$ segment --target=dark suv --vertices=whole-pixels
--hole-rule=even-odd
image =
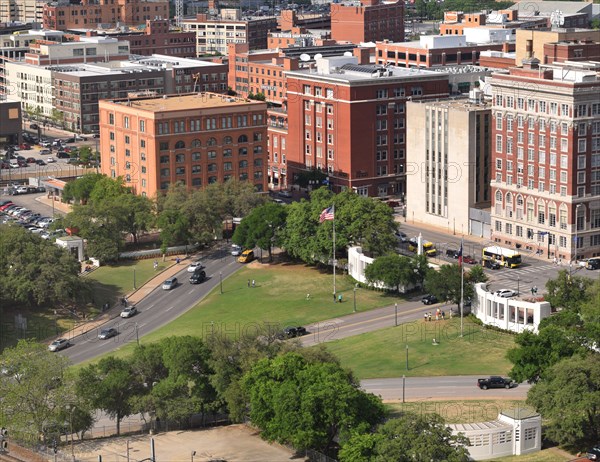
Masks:
[[[458,259],[459,255],[459,251],[457,250],[451,249],[447,249],[446,252],[446,256],[451,258]]]
[[[588,260],[586,265],[586,269],[591,270],[593,270],[600,269],[600,258],[593,258]]]
[[[421,300],[423,304],[428,305],[434,304],[438,302],[438,300],[436,296],[432,294],[431,294],[424,296]]]
[[[200,269],[200,270],[195,271],[189,279],[190,284],[198,284],[202,282],[206,279],[206,275],[205,271]]]

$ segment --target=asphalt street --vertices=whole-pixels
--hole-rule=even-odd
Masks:
[[[207,280],[200,284],[189,284],[188,264],[181,265],[181,271],[176,274],[180,284],[172,290],[164,290],[159,286],[140,302],[135,305],[140,313],[128,319],[116,318],[106,323],[97,329],[90,331],[85,334],[69,339],[73,345],[59,353],[66,355],[75,364],[89,360],[106,353],[119,349],[122,345],[141,340],[143,336],[170,322],[194,306],[213,289],[219,285],[222,277],[226,288],[226,278],[236,271],[240,266],[234,257],[230,255],[230,247],[225,247],[203,254],[197,255],[206,267]],[[120,334],[107,340],[98,339],[99,330],[112,327],[116,328]],[[212,325],[198,326],[197,336],[202,337],[210,335]]]

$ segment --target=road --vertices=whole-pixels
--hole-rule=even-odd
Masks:
[[[523,264],[517,269],[501,268],[497,270],[484,269],[490,280],[490,290],[494,291],[502,289],[512,289],[525,296],[530,294],[531,287],[537,287],[539,296],[544,293],[547,280],[556,278],[559,271],[563,269],[571,270],[572,274],[597,279],[600,275],[600,270],[589,271],[577,265],[565,263],[559,266],[554,264],[553,260],[548,260],[534,256],[534,252],[525,251],[521,252]],[[446,233],[432,229],[421,229],[419,224],[414,224],[409,220],[399,222],[400,229],[407,234],[408,238],[415,237],[422,233],[423,238],[434,243],[438,251],[438,256],[430,260],[434,263],[455,262],[457,261],[444,255],[447,249],[459,249],[462,236],[458,230],[453,235],[452,223],[449,223]],[[479,261],[482,257],[482,249],[487,246],[497,245],[497,243],[465,235],[464,240],[463,254],[471,256]],[[406,251],[407,256],[414,253]]]
[[[477,380],[481,376],[454,376],[450,377],[415,377],[380,379],[369,379],[360,381],[362,388],[369,392],[379,395],[384,400],[403,400],[403,387],[405,400],[439,400],[478,399],[482,400],[497,399],[518,400],[525,399],[530,386],[529,384],[521,384],[508,390],[504,389],[496,389],[482,390],[477,387]],[[405,379],[405,387],[402,386]]]
[[[120,348],[122,345],[138,341],[136,340],[172,321],[194,306],[215,287],[220,285],[220,272],[224,280],[241,266],[232,255],[231,257],[228,246],[199,256],[206,268],[207,280],[200,284],[192,285],[188,281],[190,275],[187,271],[187,264],[181,266],[181,271],[175,275],[179,281],[179,286],[169,291],[164,290],[159,286],[140,302],[135,305],[140,313],[128,319],[117,318],[105,323],[101,328],[115,327],[120,334],[107,340],[98,340],[98,330],[94,330],[82,335],[70,339],[74,345],[60,352],[68,357],[75,364],[90,360],[98,356]],[[196,335],[203,337],[210,333],[211,325],[199,326]]]

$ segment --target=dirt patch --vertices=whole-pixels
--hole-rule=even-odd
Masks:
[[[153,437],[157,461],[180,462],[188,462],[192,459],[191,454],[195,451],[193,460],[197,462],[207,462],[213,459],[220,459],[230,462],[279,462],[291,460],[305,462],[305,458],[294,455],[293,451],[276,444],[269,444],[261,439],[257,431],[244,425],[229,425],[231,426],[189,431],[181,431],[162,433],[152,436],[144,435],[89,441],[75,445],[75,452],[78,460],[85,462],[97,461],[100,454],[105,462],[122,462],[126,461],[135,462],[151,457],[150,446]],[[127,452],[129,446],[129,459]]]

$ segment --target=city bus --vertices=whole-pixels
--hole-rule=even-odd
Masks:
[[[482,257],[484,262],[487,261],[494,261],[508,268],[515,268],[520,266],[522,262],[521,254],[514,250],[509,249],[498,246],[492,246],[483,248],[483,253]]]

